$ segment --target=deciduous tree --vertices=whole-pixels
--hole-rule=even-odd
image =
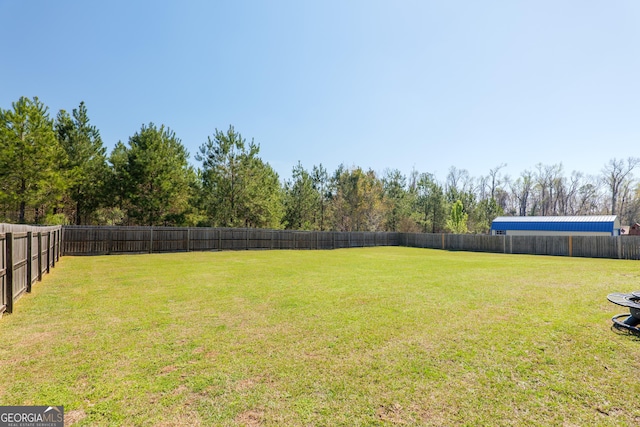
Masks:
[[[449,231],[456,234],[463,234],[468,232],[467,223],[468,215],[464,212],[464,208],[462,202],[458,200],[452,204],[450,215],[446,222],[446,226]]]
[[[371,169],[366,172],[358,166],[350,170],[341,165],[337,170],[333,178],[335,191],[332,201],[332,211],[334,218],[334,227],[341,231],[381,231],[384,216],[383,195],[382,183]]]

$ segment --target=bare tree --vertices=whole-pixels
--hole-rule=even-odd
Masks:
[[[484,200],[488,199],[487,192],[488,183],[489,177],[487,176],[480,176],[478,180],[478,184],[477,189],[478,200]]]
[[[445,187],[445,191],[450,202],[453,202],[461,197],[461,194],[473,191],[473,181],[467,169],[458,169],[452,165],[449,170],[446,180]]]
[[[579,172],[573,171],[569,180],[563,179],[563,183],[560,194],[558,195],[560,214],[563,215],[577,215],[577,210],[576,201],[579,187],[580,187],[583,175]]]
[[[635,188],[633,192],[633,196],[627,206],[627,211],[625,216],[628,222],[627,223],[632,225],[640,221],[640,184],[636,184]]]
[[[540,163],[536,165],[537,173],[535,177],[535,187],[538,193],[536,199],[533,204],[534,209],[540,208],[540,215],[544,216],[557,214],[557,198],[556,191],[561,182],[562,172],[562,164],[552,165],[543,165]],[[534,216],[537,212],[533,212]]]
[[[488,183],[490,186],[490,191],[491,199],[495,199],[496,194],[496,190],[502,183],[500,171],[501,170],[508,165],[505,163],[503,163],[489,170],[489,176]]]
[[[578,188],[577,195],[577,209],[576,213],[580,215],[592,215],[601,213],[601,198],[602,200],[601,191],[601,187],[600,180],[592,176],[588,176],[583,179],[582,185]]]
[[[632,180],[625,180],[619,193],[618,202],[619,207],[617,211],[620,217],[621,224],[633,224],[635,221],[637,204],[635,201],[635,196],[637,188]]]
[[[610,192],[610,214],[615,215],[618,210],[618,200],[621,190],[624,186],[626,181],[632,179],[632,172],[636,166],[640,163],[640,158],[630,157],[625,160],[623,159],[611,159],[605,166],[602,171],[603,175],[603,180]]]
[[[520,216],[526,216],[530,198],[533,188],[534,179],[531,171],[525,170],[510,186],[511,192],[517,204],[517,211]]]

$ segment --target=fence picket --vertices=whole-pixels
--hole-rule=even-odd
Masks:
[[[14,309],[14,303],[24,292],[31,292],[34,282],[42,280],[43,271],[50,272],[50,267],[54,267],[60,256],[62,247],[62,230],[61,226],[53,227],[42,227],[19,225],[0,224],[0,265],[0,314],[4,312],[11,313]],[[43,236],[47,236],[47,244],[43,246]],[[43,253],[46,253],[46,265],[43,264]]]

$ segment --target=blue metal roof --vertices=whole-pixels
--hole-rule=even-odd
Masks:
[[[497,217],[492,223],[491,230],[540,230],[551,231],[574,232],[613,232],[616,227],[617,215],[599,215],[597,216],[536,216],[514,217]]]

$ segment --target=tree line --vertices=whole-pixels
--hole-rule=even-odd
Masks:
[[[487,233],[494,217],[502,215],[580,215],[617,214],[624,225],[640,221],[640,186],[632,174],[640,162],[638,158],[612,159],[605,163],[598,177],[575,171],[567,176],[561,163],[550,165],[539,164],[513,178],[503,173],[505,163],[489,169],[486,176],[472,177],[467,170],[451,167],[443,182],[433,174],[414,170],[408,175],[392,168],[380,173],[357,166],[340,165],[333,173],[320,164],[306,168],[300,162],[292,168],[291,177],[282,180],[271,166],[260,157],[260,146],[252,140],[248,142],[232,125],[225,131],[215,129],[194,155],[197,167],[189,163],[190,155],[176,134],[165,125],[145,124],[124,143],[119,141],[108,155],[97,128],[91,124],[84,101],[70,113],[61,109],[53,119],[46,106],[37,98],[22,97],[7,109],[0,109],[0,221],[21,223],[245,227],[312,230]]]

